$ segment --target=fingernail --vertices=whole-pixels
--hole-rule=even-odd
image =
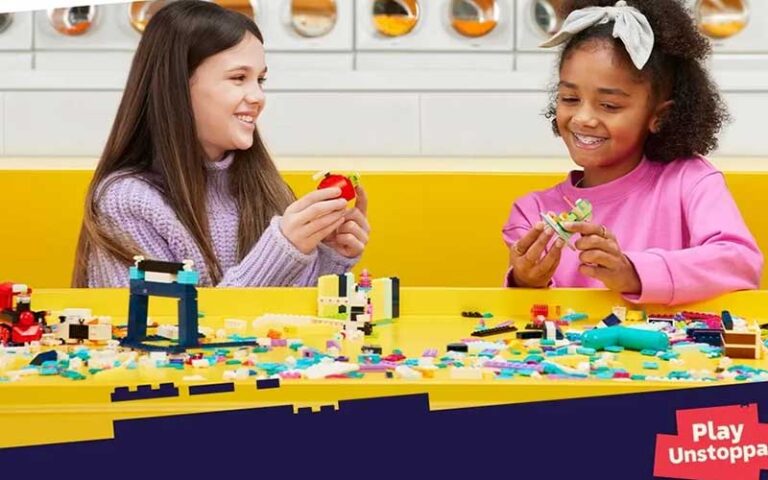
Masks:
[[[551,227],[548,226],[544,228],[544,232],[547,236],[551,236],[554,232]]]
[[[574,225],[574,223],[572,222],[565,222],[561,225],[566,228],[568,229],[573,227]]]
[[[555,242],[555,246],[559,248],[561,248],[564,246],[565,242],[560,238],[558,238]]]

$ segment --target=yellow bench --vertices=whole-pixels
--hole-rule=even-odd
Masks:
[[[487,287],[500,286],[507,262],[507,250],[502,241],[500,231],[514,199],[532,190],[543,189],[563,179],[562,173],[396,173],[363,173],[363,181],[370,198],[369,214],[373,230],[370,244],[358,269],[366,267],[376,276],[399,276],[404,286],[462,286]],[[0,170],[0,187],[3,193],[0,280],[26,283],[35,288],[65,287],[69,285],[75,247],[83,209],[83,200],[92,172],[85,170]],[[726,175],[729,186],[748,224],[764,253],[768,245],[768,219],[764,213],[768,200],[768,173],[733,172]],[[316,187],[310,172],[288,172],[284,177],[299,195]],[[762,288],[768,287],[768,275],[763,273]]]

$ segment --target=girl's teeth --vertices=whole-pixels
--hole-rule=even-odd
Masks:
[[[254,121],[253,117],[244,115],[238,115],[235,117],[242,121],[248,123],[253,123]]]
[[[600,142],[604,140],[604,139],[597,137],[588,136],[584,136],[576,134],[574,134],[578,140],[582,143],[592,145],[590,144],[595,144]]]

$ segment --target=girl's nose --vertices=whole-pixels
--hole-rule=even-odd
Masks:
[[[573,117],[573,122],[580,126],[591,128],[597,127],[598,123],[597,117],[592,109],[588,107],[581,107],[576,113]]]

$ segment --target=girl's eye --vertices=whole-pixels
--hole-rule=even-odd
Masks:
[[[609,104],[603,104],[602,106],[606,111],[613,112],[617,111],[621,109],[621,107],[615,105]]]
[[[239,75],[231,78],[234,80],[239,81],[244,81],[245,77],[244,75]]]
[[[259,77],[258,79],[258,83],[261,85],[263,85],[265,82],[266,84],[267,78],[265,77]]]
[[[561,96],[560,98],[560,102],[567,104],[572,104],[578,102],[578,98],[574,97]]]

